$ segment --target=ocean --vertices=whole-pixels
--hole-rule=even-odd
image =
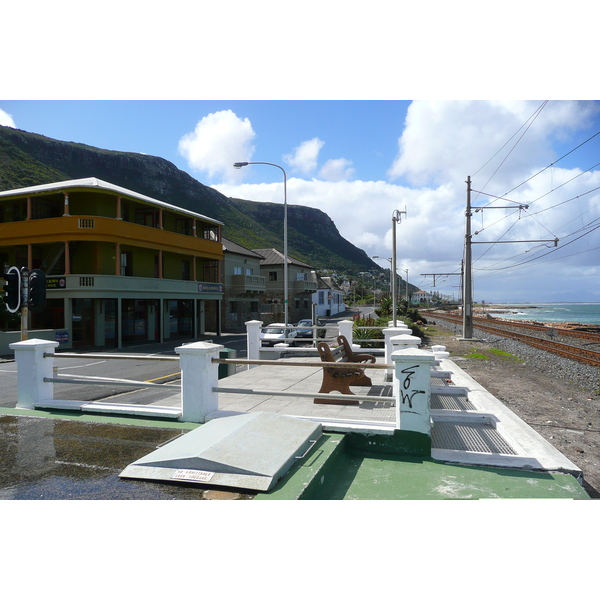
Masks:
[[[600,303],[542,303],[529,305],[521,304],[494,305],[495,309],[488,311],[493,315],[502,318],[518,320],[526,320],[551,323],[565,322],[600,325]]]

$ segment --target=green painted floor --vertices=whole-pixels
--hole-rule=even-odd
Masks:
[[[346,456],[337,472],[338,478],[327,491],[329,499],[361,500],[388,500],[397,499],[418,500],[506,498],[589,498],[586,493],[573,476],[566,474],[556,474],[452,465],[426,460],[407,459],[399,460],[377,457]]]
[[[295,467],[272,492],[257,495],[256,499],[375,500],[514,499],[589,499],[587,493],[572,475],[567,474],[466,466],[444,463],[427,458],[395,457],[376,455],[367,455],[344,449],[343,441],[338,435],[325,435],[313,458],[307,456],[308,461]]]

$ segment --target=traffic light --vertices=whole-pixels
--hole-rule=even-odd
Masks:
[[[35,313],[41,311],[45,308],[46,300],[46,276],[44,272],[39,269],[33,269],[29,275],[29,298],[28,305],[30,310]]]
[[[8,312],[15,313],[19,310],[21,302],[21,277],[18,267],[12,266],[4,276],[6,282],[3,288],[5,293],[5,297],[4,299]]]

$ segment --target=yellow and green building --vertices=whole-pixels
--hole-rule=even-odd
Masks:
[[[223,253],[221,222],[95,178],[85,178],[0,192],[0,267],[3,273],[11,266],[41,269],[47,276],[47,305],[42,312],[30,315],[29,330],[43,330],[46,335],[61,342],[61,349],[82,346],[113,347],[183,337],[197,337],[207,332],[221,334],[221,316]]]

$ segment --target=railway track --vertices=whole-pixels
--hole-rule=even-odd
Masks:
[[[552,341],[544,338],[525,334],[514,329],[539,331],[547,334],[549,328],[539,325],[518,323],[515,327],[514,323],[490,323],[490,320],[476,317],[473,321],[473,327],[485,332],[513,339],[534,347],[544,350],[563,357],[600,368],[600,352],[593,351],[579,346]],[[571,330],[556,328],[557,334],[577,338],[581,340],[589,340],[593,343],[600,343],[600,335],[587,332],[576,332]],[[428,315],[440,320],[462,325],[462,318],[437,312],[433,312]]]

